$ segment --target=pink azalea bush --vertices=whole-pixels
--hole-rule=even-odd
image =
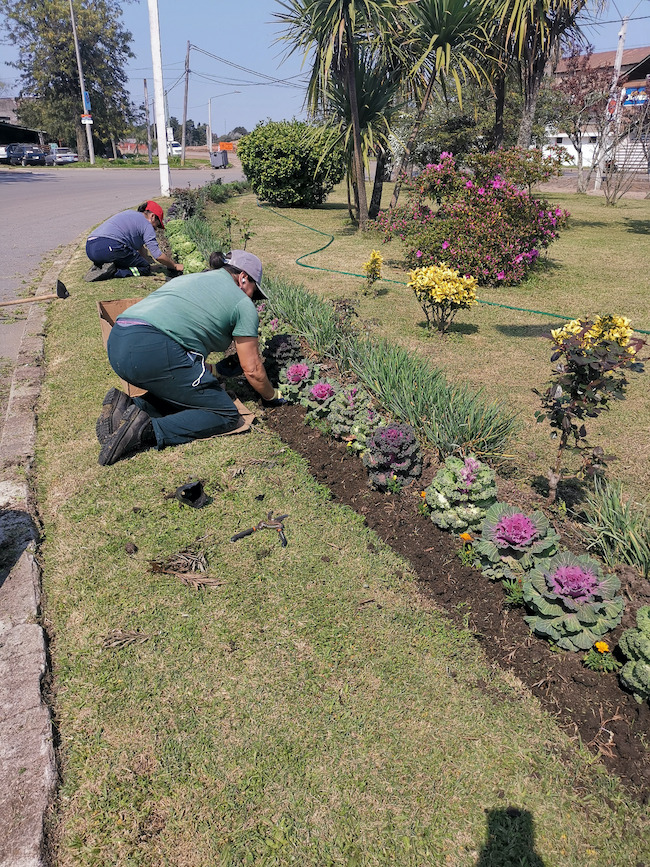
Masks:
[[[477,178],[458,170],[451,155],[446,155],[439,164],[431,164],[415,179],[406,185],[408,198],[407,204],[390,212],[381,212],[375,224],[384,234],[384,240],[397,238],[404,242],[406,250],[406,263],[410,268],[442,263],[464,274],[474,276],[480,284],[510,284],[520,282],[544,250],[558,237],[559,232],[567,223],[568,213],[534,197],[514,182],[498,174]],[[437,209],[432,206],[434,201],[438,203]]]

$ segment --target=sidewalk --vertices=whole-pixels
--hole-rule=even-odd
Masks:
[[[42,382],[43,335],[47,302],[26,304],[27,316],[10,387],[7,411],[0,428],[0,778],[3,784],[0,790],[0,867],[41,867],[44,863],[44,819],[54,792],[56,773],[51,717],[41,695],[41,684],[48,667],[46,638],[39,623],[41,590],[39,569],[35,556],[39,536],[37,515],[30,487],[30,478],[34,455],[36,424],[35,408]],[[75,243],[69,249],[61,252],[43,277],[36,291],[37,295],[50,292]]]

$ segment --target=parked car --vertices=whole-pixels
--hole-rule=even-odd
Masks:
[[[46,165],[62,165],[72,163],[78,161],[78,155],[69,148],[65,147],[58,147],[57,149],[46,155]]]
[[[182,156],[182,148],[181,143],[174,141],[168,143],[168,155],[173,156]]]
[[[37,145],[27,143],[19,144],[11,144],[7,146],[7,154],[8,162],[14,166],[21,165],[25,166],[30,165],[45,165],[46,156],[43,150]]]

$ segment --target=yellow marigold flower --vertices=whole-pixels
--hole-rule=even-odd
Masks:
[[[597,651],[602,654],[609,652],[609,646],[606,642],[602,641],[597,641],[594,646]]]

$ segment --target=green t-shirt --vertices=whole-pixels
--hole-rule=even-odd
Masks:
[[[144,321],[166,334],[186,349],[207,356],[212,352],[226,350],[234,337],[258,337],[259,317],[254,303],[235,283],[231,275],[223,269],[185,275],[173,279],[122,313],[117,319],[135,319]]]

